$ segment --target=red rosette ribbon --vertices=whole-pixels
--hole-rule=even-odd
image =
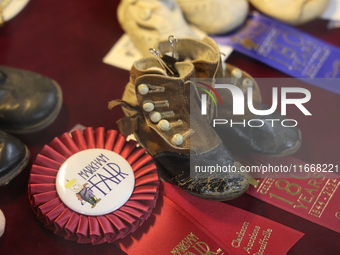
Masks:
[[[93,128],[86,128],[83,132],[79,129],[72,132],[71,136],[67,133],[53,139],[49,145],[45,145],[41,152],[38,155],[33,165],[31,170],[28,188],[28,192],[31,205],[39,220],[43,222],[47,228],[53,230],[55,234],[62,236],[68,240],[73,240],[79,243],[87,243],[98,244],[106,242],[111,243],[117,240],[125,237],[139,228],[151,214],[155,206],[158,197],[159,183],[156,167],[152,160],[151,156],[147,154],[145,149],[141,147],[136,147],[137,142],[133,141],[127,142],[125,138],[115,130],[108,130],[106,133],[104,128],[100,127],[93,130]],[[109,150],[118,154],[124,158],[131,166],[134,173],[135,180],[135,184],[133,192],[131,196],[125,204],[113,212],[98,216],[89,216],[78,213],[67,207],[62,201],[58,195],[56,188],[56,176],[61,165],[71,156],[81,151],[96,148]]]

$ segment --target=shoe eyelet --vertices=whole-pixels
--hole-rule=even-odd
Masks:
[[[242,78],[243,75],[241,70],[237,68],[236,68],[231,71],[231,75],[235,78],[238,79]]]
[[[139,94],[142,95],[146,95],[149,91],[149,86],[145,84],[142,84],[138,86],[137,89]]]

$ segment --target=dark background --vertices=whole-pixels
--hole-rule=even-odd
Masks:
[[[116,18],[116,10],[119,1],[107,0],[96,1],[92,0],[51,0],[47,1],[36,0],[30,2],[20,14],[0,29],[0,64],[41,73],[57,81],[63,90],[64,103],[58,118],[51,126],[35,134],[17,136],[29,147],[31,154],[30,162],[27,168],[7,186],[0,188],[0,208],[6,216],[6,230],[4,236],[0,238],[0,254],[110,254],[122,254],[114,244],[105,244],[97,246],[75,244],[55,235],[38,221],[30,207],[27,195],[27,186],[30,168],[36,156],[45,144],[49,143],[53,138],[66,132],[79,123],[85,126],[112,128],[117,129],[116,121],[124,115],[118,107],[111,111],[107,109],[107,102],[121,97],[129,76],[128,72],[103,63],[102,59],[123,33]],[[300,111],[289,111],[291,118],[298,120],[303,137],[302,148],[293,156],[309,163],[328,163],[339,164],[340,124],[339,114],[340,104],[340,96],[310,85],[302,85],[310,90],[313,99],[305,106],[314,116],[305,118]],[[228,203],[278,222],[306,234],[291,250],[287,254],[340,254],[340,234],[284,211],[252,197],[247,194]],[[234,51],[227,62],[245,70],[254,77],[289,78],[286,75]],[[340,29],[327,30],[327,21],[315,20],[298,28],[319,38],[340,47]],[[271,103],[271,86],[261,88],[264,102]]]

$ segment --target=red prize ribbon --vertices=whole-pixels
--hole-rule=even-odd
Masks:
[[[105,132],[104,128],[96,128],[93,133],[93,128],[86,128],[83,132],[76,130],[71,133],[72,137],[66,132],[58,138],[55,138],[50,144],[45,146],[37,157],[32,167],[29,181],[28,192],[31,205],[39,220],[43,222],[47,228],[53,230],[55,234],[62,236],[68,240],[73,240],[79,243],[87,243],[98,244],[106,242],[111,243],[128,235],[138,229],[151,214],[156,204],[158,196],[159,182],[156,167],[144,148],[136,147],[137,142],[133,141],[127,142],[125,138],[115,130],[109,130]],[[135,178],[133,192],[123,206],[111,212],[101,215],[90,216],[78,213],[68,207],[61,199],[58,194],[56,185],[57,175],[64,162],[72,156],[82,151],[90,150],[91,149],[102,149],[111,153],[115,152],[125,159],[131,167]],[[105,205],[104,201],[99,203],[98,199],[92,207],[101,205]],[[76,199],[76,196],[71,196],[77,202],[80,206],[80,201]],[[75,183],[73,180],[67,184]],[[85,204],[86,200],[81,200]],[[91,204],[86,204],[90,208]]]
[[[247,193],[257,198],[282,209],[306,219],[337,232],[340,233],[340,207],[339,203],[340,197],[340,176],[327,170],[337,172],[337,166],[323,165],[319,166],[306,163],[292,157],[279,158],[277,159],[273,158],[257,157],[255,160],[255,165],[270,165],[274,167],[278,167],[285,166],[290,168],[290,172],[284,173],[280,172],[268,173],[261,178],[256,178],[256,185],[250,185]]]
[[[171,254],[181,255],[190,254],[240,255],[245,254],[250,254],[261,255],[259,254],[280,255],[287,254],[288,251],[304,234],[281,224],[238,208],[229,205],[222,202],[203,200],[188,194],[176,186],[162,182],[161,189],[161,194],[154,213],[150,219],[153,223],[152,226],[145,225],[140,228],[134,233],[128,237],[116,243],[123,251],[130,255],[148,254],[148,255]],[[161,243],[161,245],[154,246],[155,243]]]

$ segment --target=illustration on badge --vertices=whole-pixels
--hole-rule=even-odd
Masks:
[[[66,182],[65,187],[71,189],[76,195],[78,199],[79,200],[80,200],[82,205],[83,205],[87,202],[91,204],[92,205],[91,208],[94,208],[98,202],[99,203],[101,200],[101,198],[98,199],[94,194],[92,190],[90,189],[90,185],[87,183],[86,183],[82,185],[75,179],[70,180],[72,181],[66,180]]]

